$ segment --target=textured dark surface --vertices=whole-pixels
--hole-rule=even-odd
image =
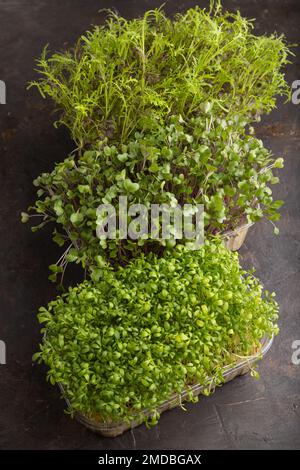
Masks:
[[[260,366],[261,380],[257,381],[248,376],[241,377],[219,389],[211,398],[202,398],[198,404],[187,406],[188,412],[178,409],[163,414],[157,427],[149,430],[144,426],[115,439],[107,439],[94,435],[63,413],[64,403],[59,398],[58,390],[46,383],[44,367],[32,366],[31,357],[36,350],[40,337],[36,316],[37,308],[53,298],[56,289],[47,281],[48,265],[58,258],[59,250],[53,244],[46,230],[33,235],[27,227],[19,223],[19,213],[33,201],[34,191],[31,182],[40,172],[50,170],[55,162],[62,160],[73,147],[66,131],[53,129],[50,103],[43,101],[34,90],[26,91],[26,83],[34,77],[34,60],[39,54],[44,44],[49,43],[52,50],[70,45],[89,25],[103,20],[103,13],[97,13],[100,8],[113,6],[126,17],[136,16],[148,9],[160,5],[163,1],[28,0],[0,1],[0,79],[5,81],[7,86],[7,104],[0,106],[1,195],[0,324],[0,339],[5,341],[7,346],[7,365],[0,365],[0,449],[127,449],[131,448],[154,449],[249,449],[300,448],[300,366],[291,364],[292,342],[300,338],[300,159],[300,105],[286,104],[264,119],[258,130],[259,135],[275,154],[286,158],[286,166],[281,172],[281,185],[276,187],[276,195],[285,201],[279,236],[275,238],[270,223],[261,222],[251,229],[241,252],[243,265],[256,267],[257,273],[267,288],[277,291],[281,312],[280,323],[281,331],[268,355]],[[224,1],[224,5],[233,11],[238,7],[245,16],[257,18],[257,31],[285,33],[290,43],[300,42],[300,2],[279,0],[235,1]],[[170,0],[165,2],[168,14],[184,10],[198,2]],[[288,81],[300,79],[299,47],[293,65],[288,68]],[[71,273],[69,279],[76,280],[76,273]],[[198,1],[201,6],[207,1]]]

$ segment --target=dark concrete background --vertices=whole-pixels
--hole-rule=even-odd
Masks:
[[[249,376],[239,378],[219,389],[212,397],[202,398],[197,405],[187,405],[188,413],[178,409],[163,414],[158,425],[149,431],[144,425],[115,439],[105,439],[91,433],[63,412],[65,406],[57,389],[45,382],[45,368],[32,365],[31,356],[37,349],[40,336],[36,315],[37,309],[55,296],[55,289],[48,280],[48,265],[57,259],[60,250],[51,242],[49,230],[32,234],[27,226],[19,223],[19,215],[34,199],[34,189],[31,182],[40,172],[51,170],[55,162],[62,160],[73,147],[66,130],[53,128],[50,103],[42,100],[35,90],[26,91],[26,85],[34,76],[34,60],[47,42],[52,50],[70,45],[89,25],[103,20],[103,14],[97,13],[100,8],[113,6],[126,17],[132,17],[161,4],[162,0],[109,1],[91,0],[0,0],[0,79],[5,81],[7,86],[7,104],[0,106],[1,243],[0,276],[1,301],[0,316],[0,339],[5,341],[7,346],[7,365],[0,365],[0,448],[5,449],[233,449],[294,449],[300,447],[300,366],[291,364],[292,342],[300,338],[300,189],[300,136],[299,123],[300,105],[286,104],[264,119],[258,130],[259,135],[275,154],[286,158],[286,166],[281,172],[281,185],[276,187],[276,196],[286,201],[282,214],[279,237],[274,236],[269,222],[261,222],[251,229],[241,253],[243,265],[256,267],[257,273],[267,288],[277,291],[281,312],[280,323],[281,331],[268,355],[260,365],[261,380],[256,381]],[[277,0],[228,1],[223,4],[230,10],[240,9],[245,16],[257,18],[257,31],[285,33],[290,43],[300,42],[300,2]],[[206,5],[206,1],[186,1],[166,0],[166,11],[171,14],[197,4]],[[295,48],[294,64],[288,68],[288,83],[300,78],[299,48]],[[70,281],[76,279],[77,273],[70,272]]]

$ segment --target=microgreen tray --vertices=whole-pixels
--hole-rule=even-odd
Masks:
[[[105,437],[115,437],[128,430],[135,428],[142,423],[138,421],[124,422],[101,422],[91,418],[79,412],[75,412],[75,418],[90,430]],[[254,355],[246,359],[242,360],[233,366],[224,366],[223,373],[224,383],[228,382],[241,375],[248,373],[256,362],[268,352],[273,342],[273,337],[271,338],[265,338],[262,340],[261,349]],[[163,403],[158,408],[159,413],[169,410],[180,405],[187,400],[191,390],[193,395],[197,396],[202,393],[205,387],[199,384],[195,384],[187,390],[173,396],[168,400]],[[59,387],[63,395],[69,408],[70,405],[65,393],[63,386],[59,383]],[[151,411],[145,409],[143,413],[147,416],[151,416]]]

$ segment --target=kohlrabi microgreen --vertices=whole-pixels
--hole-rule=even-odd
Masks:
[[[120,196],[127,196],[128,204],[141,203],[145,205],[157,204],[182,205],[187,203],[204,205],[206,236],[234,229],[243,221],[254,222],[265,216],[275,222],[279,217],[278,209],[283,201],[273,201],[271,186],[279,181],[273,174],[273,168],[282,166],[282,159],[275,159],[259,140],[247,133],[245,121],[237,116],[230,120],[221,119],[207,111],[186,121],[180,116],[173,116],[156,132],[138,133],[127,144],[96,146],[76,158],[74,154],[56,166],[52,173],[44,173],[34,181],[38,189],[38,199],[32,212],[41,215],[42,225],[49,221],[56,222],[53,238],[60,246],[66,245],[67,249],[58,267],[52,269],[51,279],[55,279],[69,261],[80,263],[91,272],[98,266],[100,257],[111,262],[124,264],[130,259],[150,250],[161,253],[166,246],[173,246],[179,240],[155,241],[151,238],[135,240],[129,238],[100,240],[96,234],[98,205],[110,202],[118,212]],[[23,215],[21,220],[26,221],[28,217]]]

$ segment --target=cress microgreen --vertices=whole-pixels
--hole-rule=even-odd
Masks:
[[[102,269],[101,278],[95,283],[85,281],[39,310],[39,320],[43,324],[44,340],[33,358],[48,365],[48,378],[52,384],[61,383],[70,402],[72,412],[79,411],[103,422],[115,422],[135,420],[142,421],[148,419],[142,412],[145,408],[152,412],[154,424],[159,417],[157,407],[174,394],[182,391],[197,383],[205,386],[208,392],[212,377],[217,385],[222,383],[222,368],[226,365],[233,365],[242,357],[249,357],[258,350],[262,337],[278,333],[276,322],[278,310],[273,294],[264,291],[257,278],[240,267],[237,254],[227,251],[219,240],[204,244],[199,251],[187,251],[180,245],[159,259],[153,254],[137,259],[124,268],[120,268],[115,272],[108,268]]]

